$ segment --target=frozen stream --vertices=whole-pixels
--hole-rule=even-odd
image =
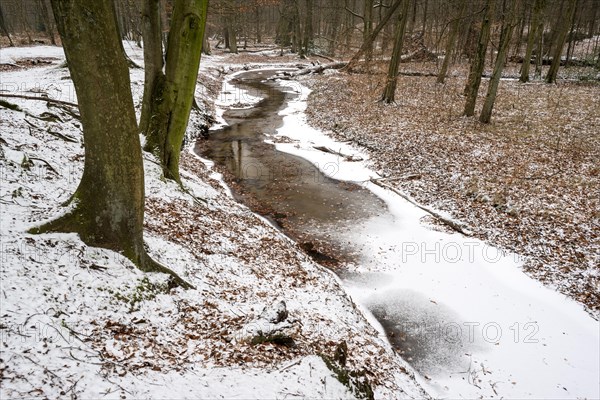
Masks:
[[[246,103],[246,107],[230,108],[223,114],[224,124],[211,132],[211,139],[197,144],[196,152],[229,172],[228,180],[237,196],[254,210],[269,218],[326,264],[334,265],[348,292],[368,313],[373,322],[421,376],[421,382],[433,396],[445,398],[533,398],[537,399],[600,398],[600,325],[576,303],[522,274],[518,256],[503,253],[475,239],[435,230],[421,220],[426,213],[398,196],[369,182],[376,174],[359,161],[348,161],[337,155],[316,150],[320,145],[344,154],[367,157],[345,144],[336,142],[306,125],[304,112],[308,90],[294,81],[266,81],[277,71],[263,70],[239,73],[225,84],[222,95],[223,105]]]

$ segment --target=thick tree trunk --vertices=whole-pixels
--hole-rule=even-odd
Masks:
[[[555,83],[561,60],[562,50],[564,46],[568,32],[576,7],[577,0],[567,0],[567,9],[565,15],[561,15],[562,22],[560,25],[555,45],[552,63],[546,77],[546,83]]]
[[[525,54],[524,61],[521,68],[520,81],[521,82],[525,83],[529,81],[529,73],[532,55],[534,46],[538,32],[542,10],[543,9],[545,0],[535,0],[532,15],[531,23],[529,28],[527,45]],[[538,59],[540,56],[540,51],[538,51]]]
[[[490,123],[492,112],[496,97],[501,76],[507,57],[511,38],[515,23],[516,0],[509,0],[511,3],[508,10],[505,10],[504,17],[499,46],[498,53],[495,63],[494,69],[490,80],[486,97],[480,116],[479,121],[483,123]]]
[[[166,63],[166,73],[163,79],[159,79],[153,92],[153,96],[151,116],[147,138],[146,148],[159,156],[165,177],[180,182],[179,169],[179,158],[193,102],[202,49],[202,44],[205,28],[208,0],[176,0],[169,35]]]
[[[437,78],[437,83],[443,84],[445,80],[450,62],[452,53],[454,49],[464,10],[467,0],[461,0],[457,6],[458,8],[458,12],[454,19],[451,23],[450,27],[450,31],[448,37],[445,50],[445,54],[443,63]]]
[[[143,244],[144,190],[144,176],[141,151],[129,79],[129,70],[119,35],[113,0],[52,0],[52,6],[78,100],[85,145],[85,160],[83,177],[72,199],[73,208],[68,214],[37,229],[33,229],[31,233],[41,233],[50,231],[77,232],[85,243],[118,251],[131,260],[142,270],[171,273],[180,283],[186,285],[176,274],[151,260],[146,253]]]
[[[398,71],[401,58],[405,30],[408,18],[408,13],[410,0],[403,0],[403,4],[400,12],[395,34],[395,40],[392,55],[389,66],[386,84],[382,96],[381,101],[389,104],[395,101],[395,94],[397,82]]]
[[[143,2],[142,15],[142,26],[145,74],[144,90],[139,128],[142,133],[147,134],[150,122],[152,106],[153,93],[159,80],[164,79],[163,68],[163,59],[162,36],[160,0],[146,0]]]
[[[475,112],[475,107],[478,91],[481,83],[481,79],[484,68],[487,50],[490,34],[491,21],[494,11],[495,0],[486,0],[485,12],[480,33],[476,52],[471,63],[469,75],[465,91],[466,99],[464,113],[465,116],[473,116]]]

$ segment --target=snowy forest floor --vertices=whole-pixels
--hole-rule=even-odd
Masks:
[[[0,272],[0,398],[60,397],[83,398],[345,398],[368,394],[367,386],[359,387],[367,378],[377,398],[427,398],[410,370],[343,291],[336,276],[311,261],[300,248],[259,217],[234,201],[220,178],[208,164],[186,151],[182,163],[185,193],[173,182],[165,182],[153,157],[145,153],[146,197],[145,238],[150,256],[176,271],[197,288],[188,291],[170,287],[166,275],[140,273],[127,259],[111,251],[88,247],[74,234],[29,235],[25,230],[64,212],[62,205],[76,189],[83,170],[83,137],[76,113],[46,102],[3,98],[20,109],[0,108],[0,140],[1,182],[0,193],[2,262]],[[41,46],[0,50],[2,89],[6,93],[49,97],[75,102],[75,95],[61,48]],[[210,106],[218,95],[225,68],[242,68],[221,57],[204,57],[198,102]],[[143,69],[131,69],[132,87],[138,112],[143,86]],[[282,322],[261,311],[284,300],[289,314]],[[199,113],[193,113],[189,131],[196,135],[207,123]],[[142,64],[141,50],[126,42],[127,53],[137,63]],[[279,332],[282,336],[251,342],[259,332]]]
[[[455,67],[444,85],[436,84],[436,77],[399,76],[395,105],[378,103],[385,81],[385,64],[373,65],[372,74],[347,74],[335,73],[302,77],[302,83],[312,89],[307,111],[309,123],[341,141],[347,141],[368,151],[373,168],[386,177],[385,181],[423,204],[448,213],[468,226],[473,236],[525,257],[523,269],[530,275],[584,304],[597,320],[600,309],[600,145],[600,83],[589,79],[573,80],[576,68],[560,70],[558,85],[548,85],[538,81],[523,85],[515,80],[502,80],[490,125],[481,124],[476,119],[461,116],[464,105],[465,66]],[[436,63],[402,63],[401,71],[436,73]],[[509,64],[504,75],[518,77],[518,64]],[[480,108],[487,89],[487,79],[483,79],[478,102]],[[583,74],[598,74],[591,69]]]

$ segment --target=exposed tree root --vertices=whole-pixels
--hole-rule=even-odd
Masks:
[[[54,220],[48,222],[40,226],[29,229],[27,233],[34,234],[42,234],[54,232],[73,232],[78,233],[82,241],[90,246],[106,248],[120,253],[126,257],[132,262],[142,271],[148,273],[163,273],[171,276],[174,286],[178,286],[184,289],[195,289],[195,287],[180,277],[177,273],[165,266],[153,260],[147,253],[142,243],[125,246],[121,243],[98,243],[95,239],[93,234],[86,233],[86,225],[84,221],[85,217],[83,211],[76,209]]]

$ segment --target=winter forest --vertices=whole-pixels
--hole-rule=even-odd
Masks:
[[[600,391],[600,0],[0,0],[0,399],[49,398],[96,399],[599,399]]]

